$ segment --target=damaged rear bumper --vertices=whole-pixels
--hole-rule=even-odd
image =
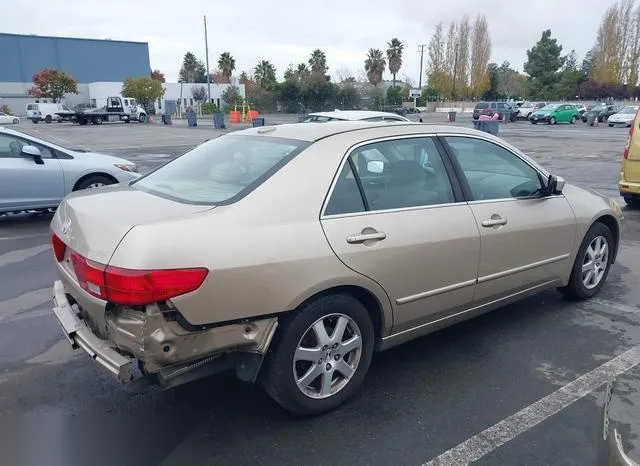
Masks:
[[[249,364],[254,368],[255,374],[243,375],[243,379],[254,379],[262,359],[272,340],[278,321],[276,317],[246,321],[197,330],[187,330],[177,321],[168,317],[168,313],[161,311],[158,305],[148,305],[144,311],[128,308],[115,308],[103,311],[99,316],[95,315],[97,308],[90,311],[81,308],[69,299],[63,281],[55,281],[54,286],[54,313],[66,337],[74,348],[81,348],[95,360],[111,372],[121,383],[126,384],[142,375],[161,387],[175,386],[222,370],[241,365],[244,371]],[[257,365],[247,361],[259,361]]]
[[[54,304],[53,311],[64,334],[74,349],[81,348],[96,361],[116,376],[121,383],[130,382],[134,377],[133,360],[124,356],[108,345],[106,341],[97,337],[88,326],[86,322],[79,318],[76,303],[72,306],[67,298],[62,281],[55,281],[53,291]]]

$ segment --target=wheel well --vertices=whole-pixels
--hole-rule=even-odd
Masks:
[[[619,226],[616,220],[610,215],[605,215],[598,218],[595,223],[601,223],[608,227],[614,236],[615,240],[613,255],[613,259],[612,263],[614,263],[616,258],[619,245],[620,235]]]
[[[340,286],[327,289],[312,296],[303,302],[301,306],[320,297],[335,294],[346,294],[351,296],[361,302],[371,317],[377,342],[381,340],[384,322],[382,308],[382,306],[374,294],[364,288],[357,286],[348,285],[346,286]]]
[[[96,176],[100,176],[105,177],[109,179],[115,183],[118,183],[118,180],[114,177],[113,176],[106,173],[97,172],[95,173],[91,173],[84,176],[79,179],[75,184],[73,188],[73,192],[74,191],[78,190],[78,187],[86,180],[91,177]]]

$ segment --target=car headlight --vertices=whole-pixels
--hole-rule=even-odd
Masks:
[[[114,166],[124,171],[132,172],[136,173],[139,171],[138,170],[135,164],[114,164]]]

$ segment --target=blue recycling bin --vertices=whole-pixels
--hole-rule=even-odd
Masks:
[[[192,110],[187,112],[187,122],[189,127],[196,127],[197,125],[197,114]]]
[[[264,126],[265,122],[265,121],[264,117],[260,117],[256,118],[253,118],[252,121],[252,125],[253,127],[257,127]]]
[[[220,112],[218,112],[213,114],[213,118],[214,126],[215,129],[225,129],[224,113]]]

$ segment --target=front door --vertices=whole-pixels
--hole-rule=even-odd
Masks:
[[[8,134],[0,134],[0,209],[5,211],[11,209],[17,210],[31,208],[49,207],[57,205],[64,196],[64,176],[60,163],[49,148]],[[21,150],[24,145],[33,145],[40,149],[44,164],[36,164],[33,157],[22,154]]]
[[[376,281],[387,291],[394,310],[393,332],[401,331],[444,316],[456,309],[467,307],[472,300],[474,294],[480,248],[479,231],[470,208],[463,200],[460,188],[455,192],[450,180],[453,175],[452,166],[447,167],[433,138],[415,136],[369,143],[356,148],[347,157],[326,205],[321,222],[327,238],[333,249],[342,262],[352,269]]]
[[[571,266],[570,256],[574,246],[577,227],[572,209],[563,195],[541,196],[542,183],[537,171],[522,158],[504,147],[486,140],[472,137],[448,136],[443,138],[448,144],[464,175],[470,205],[481,233],[481,253],[475,301],[485,302],[558,280],[566,275]]]

